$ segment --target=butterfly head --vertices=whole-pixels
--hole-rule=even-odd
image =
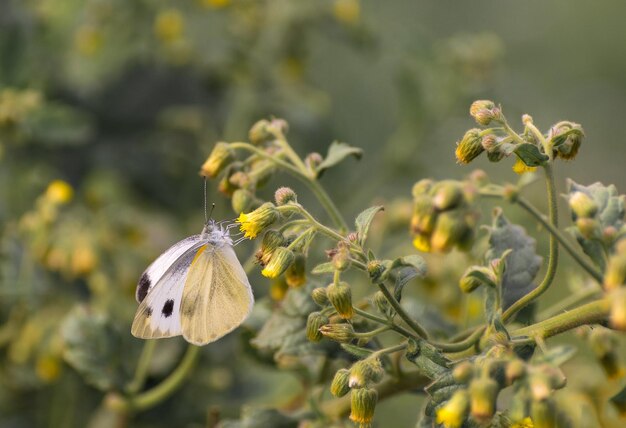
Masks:
[[[229,224],[222,222],[217,222],[213,219],[209,219],[205,225],[201,233],[203,239],[205,239],[211,244],[215,246],[221,246],[225,244],[232,245],[232,240],[230,236],[229,228]]]

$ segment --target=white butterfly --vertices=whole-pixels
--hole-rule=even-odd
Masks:
[[[210,219],[199,235],[194,235],[175,244],[158,257],[141,276],[136,289],[136,299],[140,303],[133,322],[131,332],[136,337],[145,339],[170,337],[182,334],[187,341],[196,345],[203,345],[217,340],[238,327],[250,313],[254,300],[250,284],[243,268],[235,255],[227,227]]]

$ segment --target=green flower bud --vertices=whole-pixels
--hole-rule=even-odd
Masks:
[[[362,388],[372,383],[378,383],[384,375],[384,370],[380,361],[378,358],[369,358],[355,362],[350,370],[350,375],[348,384],[350,388]]]
[[[616,289],[610,293],[610,313],[609,317],[611,325],[614,328],[621,331],[626,331],[626,287],[623,287]]]
[[[599,223],[595,220],[590,218],[578,218],[575,223],[576,224],[576,228],[585,239],[591,239],[598,236],[600,232],[600,227]]]
[[[244,189],[238,189],[233,192],[231,202],[232,208],[234,212],[239,213],[245,212],[251,210],[255,203],[256,199],[253,193],[248,190]]]
[[[509,362],[506,366],[505,373],[505,377],[508,385],[512,384],[515,381],[525,376],[526,372],[526,365],[523,361],[519,359],[514,360]]]
[[[324,315],[320,312],[313,312],[308,315],[306,326],[306,335],[308,340],[312,342],[318,342],[322,339],[323,335],[319,332],[320,327],[329,323],[329,319]]]
[[[276,139],[275,135],[270,131],[270,122],[264,119],[255,123],[252,127],[249,132],[249,141],[254,145],[261,145],[268,142]]]
[[[317,167],[322,163],[323,159],[322,155],[316,152],[312,152],[307,155],[304,160],[305,165],[309,171],[315,174],[317,170]]]
[[[449,180],[445,180],[437,184],[435,188],[436,189],[432,200],[435,208],[440,211],[444,211],[453,209],[463,202],[463,191],[460,183]]]
[[[453,369],[452,374],[454,379],[457,383],[464,384],[468,383],[472,378],[474,374],[474,368],[473,364],[468,361],[464,361],[456,365]]]
[[[255,161],[252,163],[248,172],[248,179],[251,185],[254,184],[255,188],[260,188],[264,186],[269,181],[276,169],[274,164],[272,161],[265,159],[261,159]]]
[[[471,381],[469,388],[469,392],[471,399],[471,414],[473,418],[479,422],[486,422],[492,417],[495,412],[495,406],[500,387],[496,381],[488,377],[481,377]]]
[[[328,299],[340,316],[345,319],[351,319],[353,315],[352,298],[351,290],[347,283],[341,282],[337,284],[330,284],[326,289]]]
[[[482,137],[481,144],[482,146],[488,153],[492,153],[499,152],[499,147],[500,147],[498,139],[496,135],[492,134],[488,134]]]
[[[306,281],[306,258],[304,254],[300,253],[296,253],[293,263],[288,267],[285,273],[285,277],[287,284],[291,287],[298,287],[303,285]]]
[[[437,216],[437,222],[430,241],[432,250],[436,252],[447,252],[451,250],[453,246],[457,244],[465,238],[470,231],[469,227],[462,216],[455,212],[444,212]]]
[[[211,153],[201,168],[200,174],[205,177],[214,178],[229,164],[234,161],[234,153],[229,144],[224,142],[218,142],[214,147]]]
[[[333,396],[337,397],[341,397],[346,395],[350,390],[350,388],[348,384],[350,375],[350,371],[346,369],[339,369],[335,374],[330,386],[330,391]]]
[[[279,218],[279,214],[275,206],[271,203],[267,202],[255,210],[247,214],[241,212],[241,213],[237,220],[240,224],[240,228],[246,238],[252,239],[256,237],[258,233],[259,233],[268,227]]]
[[[374,389],[366,388],[352,389],[351,396],[351,412],[349,418],[354,422],[360,424],[361,427],[370,426],[374,413],[378,397],[378,392]]]
[[[263,276],[270,278],[275,278],[277,277],[287,270],[287,269],[293,262],[295,257],[292,251],[284,247],[277,247],[274,251],[269,261],[261,272]]]
[[[351,324],[343,323],[340,324],[327,324],[323,326],[319,329],[323,336],[331,340],[341,343],[350,343],[355,337],[354,327]]]
[[[607,290],[612,290],[626,284],[626,252],[622,251],[609,258],[609,259],[604,277],[604,285]]]
[[[274,230],[268,230],[264,235],[262,240],[261,247],[256,254],[257,261],[264,267],[270,260],[275,250],[279,247],[286,245],[286,240],[282,233],[278,231]]]
[[[326,289],[323,287],[318,287],[314,289],[313,289],[311,293],[311,296],[313,300],[318,306],[322,307],[326,306],[329,302],[327,295]]]
[[[552,142],[554,149],[554,155],[565,160],[570,160],[575,158],[582,143],[584,132],[580,125],[572,122],[564,121],[556,124],[550,130],[548,137]]]
[[[460,389],[455,392],[450,399],[441,407],[436,410],[436,419],[437,423],[442,425],[446,428],[459,428],[462,426],[468,415],[470,406],[470,398],[468,393],[465,389]]]
[[[414,198],[413,213],[411,219],[411,231],[415,234],[430,234],[434,228],[436,221],[435,207],[430,197],[423,195]]]
[[[386,260],[386,261],[373,260],[367,263],[367,268],[368,274],[371,280],[376,283],[384,281],[388,274],[388,272],[391,262]]]
[[[569,205],[575,217],[573,218],[593,218],[596,214],[598,210],[598,206],[592,197],[583,192],[578,191],[573,193],[569,198]]]
[[[502,117],[500,108],[497,107],[492,101],[488,100],[478,100],[474,101],[470,107],[470,115],[475,119],[478,124],[485,126],[489,125],[492,120],[500,121]]]
[[[378,291],[373,295],[372,300],[373,304],[375,305],[379,312],[383,313],[384,314],[388,313],[391,307],[389,303],[389,302],[385,296],[381,291]]]
[[[412,196],[415,198],[426,195],[431,189],[435,182],[433,180],[429,179],[423,179],[415,183],[412,189]]]
[[[484,151],[482,144],[482,138],[480,129],[475,128],[467,131],[461,141],[457,142],[457,147],[455,152],[458,163],[465,164],[469,163]]]
[[[275,193],[275,200],[277,206],[281,206],[285,205],[289,203],[297,203],[297,196],[295,192],[290,188],[286,187],[282,187],[277,189]]]

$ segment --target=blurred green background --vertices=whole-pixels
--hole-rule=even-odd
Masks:
[[[0,218],[2,234],[0,261],[0,427],[108,425],[100,391],[118,387],[132,374],[142,343],[130,336],[134,285],[145,266],[169,244],[200,229],[202,222],[202,182],[197,173],[214,142],[243,140],[254,121],[271,116],[286,118],[290,125],[289,140],[299,153],[322,152],[335,138],[365,149],[364,159],[328,172],[322,181],[349,219],[374,200],[409,196],[411,184],[421,178],[463,177],[474,168],[455,165],[454,144],[472,124],[467,112],[473,99],[486,98],[501,103],[510,122],[517,125],[523,112],[531,114],[541,130],[564,118],[583,124],[587,136],[575,162],[559,164],[559,188],[563,192],[565,176],[587,185],[596,180],[626,188],[626,121],[626,27],[623,22],[626,6],[620,1],[491,2],[335,0],[304,2],[292,0],[181,0],[177,1],[67,0],[0,0]],[[137,418],[131,426],[173,426],[159,418],[168,413],[176,425],[203,426],[213,406],[221,406],[224,415],[236,417],[243,401],[272,402],[272,395],[264,388],[277,374],[245,362],[239,368],[229,357],[239,338],[230,337],[203,350],[204,369],[173,399]],[[151,369],[157,379],[179,359],[183,343],[165,340]],[[409,396],[381,405],[381,413],[403,407],[394,426],[413,426],[418,409]],[[80,347],[82,335],[108,357],[77,372],[66,364],[93,353]],[[493,180],[516,181],[510,163],[490,164],[482,157],[475,166],[487,169]],[[283,175],[268,185],[267,196],[279,185],[292,184],[306,207],[322,214],[304,188]],[[209,193],[219,219],[233,217],[230,203],[211,186]],[[89,335],[104,328],[113,333],[94,342]],[[280,387],[297,389],[296,381],[281,378]],[[267,284],[258,280],[257,297],[267,294]],[[252,244],[237,249],[243,260],[252,250]],[[543,207],[543,192],[528,195]],[[76,350],[68,344],[68,336],[77,340]]]

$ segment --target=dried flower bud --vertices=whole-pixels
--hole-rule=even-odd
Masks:
[[[493,101],[487,100],[476,100],[470,107],[470,115],[475,119],[477,123],[481,125],[486,126],[493,120],[501,120],[501,113],[500,108],[497,107]]]
[[[496,381],[488,377],[481,377],[471,381],[469,388],[469,392],[471,400],[471,414],[474,419],[480,422],[484,422],[490,419],[495,412],[495,406],[500,387]]]
[[[346,369],[339,369],[335,374],[330,386],[330,391],[333,396],[337,397],[341,397],[346,395],[350,390],[350,388],[348,384],[350,375],[350,371]]]
[[[328,299],[340,316],[345,319],[349,319],[353,317],[352,296],[351,290],[347,283],[343,282],[339,282],[338,284],[330,284],[326,289]]]
[[[470,406],[470,398],[468,392],[464,388],[459,390],[455,391],[451,398],[441,407],[436,412],[436,419],[437,423],[442,425],[446,428],[459,428],[462,426],[468,415]]]
[[[548,137],[552,142],[554,149],[554,154],[558,157],[567,160],[574,159],[578,152],[584,136],[584,132],[582,128],[579,124],[572,122],[564,121],[556,124],[550,130]]]
[[[250,210],[254,206],[256,199],[253,193],[248,190],[244,189],[238,189],[233,192],[231,202],[232,208],[234,212],[239,213],[245,212]]]
[[[241,213],[237,220],[240,224],[240,228],[246,238],[252,239],[278,219],[279,214],[275,207],[272,203],[268,202],[248,214]]]
[[[369,358],[355,362],[350,370],[350,375],[348,384],[350,388],[361,388],[365,387],[371,383],[378,383],[382,378],[384,374],[384,370],[380,361],[378,358]]]
[[[484,136],[483,137],[481,141],[482,147],[489,153],[493,153],[499,150],[499,143],[496,135],[492,134],[488,134]]]
[[[318,287],[314,289],[313,289],[311,293],[311,296],[313,300],[318,306],[322,307],[326,306],[329,302],[327,295],[326,289],[323,287]]]
[[[467,131],[461,141],[457,142],[457,147],[455,152],[458,163],[465,164],[469,163],[483,152],[481,130],[475,128]]]
[[[340,271],[345,271],[350,265],[350,256],[349,249],[345,245],[341,245],[337,248],[337,252],[333,256],[332,261],[334,269]]]
[[[378,394],[375,389],[367,388],[352,389],[351,396],[351,411],[349,419],[363,426],[369,426],[372,420],[377,402]]]
[[[313,312],[308,315],[306,326],[306,336],[309,341],[314,342],[319,342],[323,336],[321,332],[319,331],[320,327],[329,323],[328,317],[324,315],[320,312]]]
[[[298,252],[295,256],[293,263],[288,267],[285,273],[285,277],[287,284],[291,287],[298,287],[303,285],[306,281],[306,258],[303,253]]]
[[[229,144],[224,142],[217,142],[208,158],[204,163],[201,168],[200,174],[206,177],[214,178],[229,164],[234,161],[234,153]]]
[[[336,341],[340,343],[347,343],[351,341],[355,338],[355,334],[353,326],[350,324],[344,323],[339,324],[327,324],[323,326],[319,329],[323,336],[331,340]]]
[[[436,185],[434,194],[432,201],[435,208],[440,211],[444,211],[453,209],[459,205],[463,200],[463,192],[460,183],[450,180],[445,180]]]
[[[285,205],[289,203],[297,203],[297,196],[295,192],[290,188],[286,187],[282,187],[277,189],[275,193],[275,200],[277,206],[281,206]]]
[[[610,293],[610,317],[611,326],[616,329],[623,331],[626,331],[626,287],[622,287],[617,289]]]
[[[574,218],[592,218],[597,214],[598,206],[592,197],[583,192],[578,191],[573,193],[569,198],[569,205],[574,215]]]
[[[275,140],[275,137],[269,129],[270,123],[268,120],[263,119],[256,122],[252,127],[249,132],[249,141],[254,145],[261,145],[270,141]]]
[[[277,247],[274,251],[269,261],[261,272],[263,276],[270,278],[275,278],[282,274],[291,264],[294,260],[294,256],[293,252],[285,247]]]
[[[473,364],[468,361],[463,361],[455,366],[452,372],[452,376],[457,383],[464,384],[468,383],[472,379],[474,372],[474,368]]]

